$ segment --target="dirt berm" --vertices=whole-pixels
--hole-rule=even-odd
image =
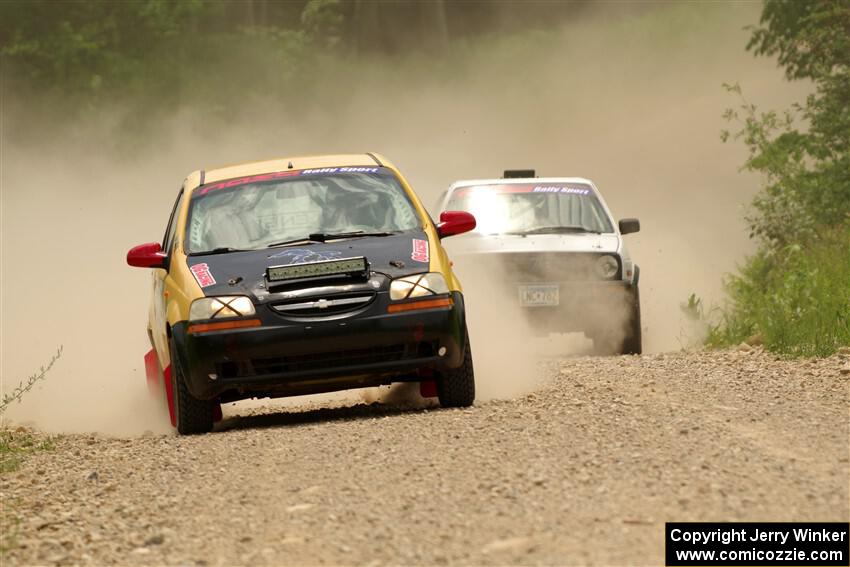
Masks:
[[[153,436],[129,439],[77,435],[59,437],[54,450],[32,455],[18,471],[0,476],[6,517],[3,529],[16,532],[16,547],[7,553],[4,564],[233,565],[557,564],[662,565],[664,521],[848,521],[848,385],[850,361],[837,357],[816,361],[782,361],[757,350],[609,358],[571,358],[547,362],[549,380],[534,393],[515,400],[485,402],[468,410],[406,409],[381,405],[263,411],[224,422],[220,432],[198,437]]]

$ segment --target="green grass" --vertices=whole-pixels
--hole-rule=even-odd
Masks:
[[[38,451],[49,451],[55,449],[54,438],[35,435],[22,428],[16,429],[0,428],[0,474],[4,474],[17,471],[28,456]],[[18,527],[20,523],[20,519],[8,499],[4,499],[0,508],[0,525],[4,526],[0,532],[0,559],[6,555],[9,551],[17,547]]]
[[[20,430],[0,429],[0,474],[16,471],[28,455],[37,451],[53,450],[55,446],[52,438],[39,438],[24,430]]]
[[[708,346],[720,347],[739,343],[754,335],[759,335],[767,349],[778,354],[791,357],[822,357],[834,354],[839,347],[850,345],[850,224],[823,234],[816,240],[803,245],[797,243],[771,255],[763,252],[749,258],[738,274],[727,279],[727,289],[731,302],[721,314],[721,321],[711,328],[707,341]]]

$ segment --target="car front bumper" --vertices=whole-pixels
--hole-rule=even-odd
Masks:
[[[190,334],[186,322],[177,323],[172,330],[175,345],[189,390],[194,397],[201,399],[219,398],[224,401],[253,397],[299,395],[384,384],[406,379],[415,380],[418,369],[454,369],[462,364],[466,331],[463,295],[458,292],[452,292],[453,306],[388,314],[385,302],[379,301],[368,310],[355,316],[325,320],[288,320],[259,305],[257,313],[263,324],[258,327]]]
[[[506,283],[506,293],[512,296],[518,309],[533,331],[540,334],[574,332],[591,332],[611,326],[621,326],[632,314],[634,306],[634,285],[620,280],[615,281],[563,282],[516,282]],[[557,304],[535,305],[523,305],[521,288],[525,286],[557,286],[558,292]]]

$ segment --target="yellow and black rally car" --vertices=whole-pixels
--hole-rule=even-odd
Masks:
[[[469,406],[475,399],[474,375],[461,288],[439,239],[474,229],[476,219],[466,212],[444,212],[436,224],[396,167],[383,157],[372,153],[294,158],[259,162],[195,172],[186,178],[169,218],[163,242],[139,245],[128,252],[127,261],[131,266],[153,268],[153,294],[147,330],[153,347],[146,357],[147,381],[158,389],[163,383],[173,426],[182,434],[208,432],[220,415],[220,403],[249,398],[300,395],[418,380],[424,395],[436,395],[443,406]]]

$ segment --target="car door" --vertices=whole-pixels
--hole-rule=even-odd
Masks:
[[[153,284],[151,334],[151,338],[162,368],[165,369],[170,363],[170,353],[166,328],[167,324],[166,306],[167,302],[165,283],[177,240],[175,236],[177,223],[185,192],[182,187],[172,209],[163,239],[162,248],[166,255],[165,269],[154,269],[153,278]]]

